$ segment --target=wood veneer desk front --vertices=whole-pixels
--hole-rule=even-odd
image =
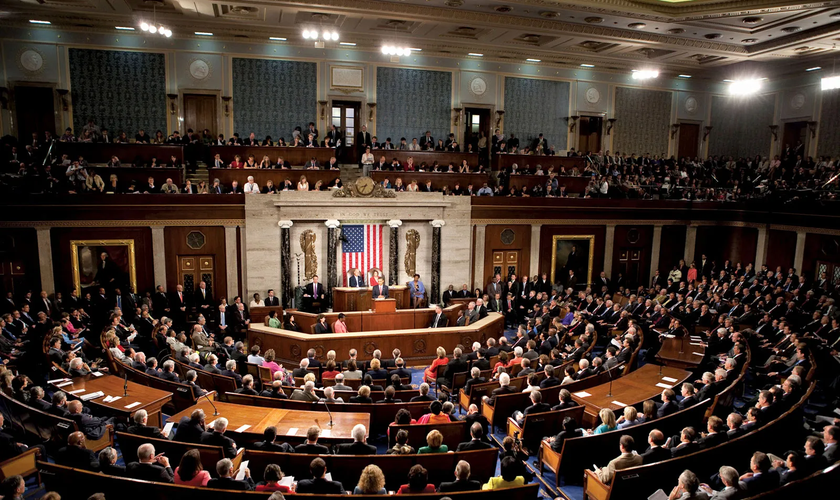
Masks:
[[[128,381],[127,390],[128,396],[123,398],[125,379],[111,375],[104,375],[99,377],[89,375],[72,379],[72,384],[62,385],[67,381],[61,381],[51,384],[56,390],[64,391],[72,398],[99,391],[103,392],[105,396],[85,402],[86,404],[101,408],[103,413],[127,419],[136,411],[143,409],[148,412],[149,425],[161,426],[161,408],[172,399],[172,393]],[[107,403],[103,400],[108,396],[120,396],[118,400]],[[140,403],[130,408],[125,408],[136,403]],[[73,394],[69,394],[79,390],[83,391]]]
[[[372,308],[372,287],[363,287],[359,288],[351,287],[335,287],[333,290],[333,312],[367,311]],[[409,294],[405,285],[389,286],[389,298],[396,299],[396,305],[398,309],[406,309],[410,307],[410,299]]]
[[[438,346],[443,346],[449,354],[459,344],[469,347],[475,340],[484,343],[488,337],[497,337],[503,332],[504,316],[498,313],[490,313],[487,317],[465,327],[428,328],[431,318],[416,329],[400,329],[388,330],[384,328],[375,331],[323,334],[319,335],[271,328],[253,322],[248,331],[249,345],[260,345],[264,353],[268,349],[274,349],[279,360],[290,366],[297,366],[309,348],[315,349],[317,358],[324,360],[328,350],[335,350],[341,358],[351,349],[357,349],[359,359],[366,360],[372,358],[373,351],[379,349],[386,357],[395,349],[400,349],[403,358],[409,363],[425,362],[436,357],[435,351]],[[402,310],[395,313],[372,316],[386,325],[394,315],[401,315]],[[352,315],[369,315],[373,313],[347,313],[348,317]]]
[[[345,441],[352,440],[351,431],[356,424],[364,424],[366,429],[370,429],[370,417],[368,413],[332,412],[333,427],[329,427],[330,417],[328,411],[311,411],[270,408],[219,402],[214,403],[219,412],[219,416],[214,416],[214,407],[203,398],[199,403],[168,418],[167,422],[179,422],[182,417],[188,417],[196,409],[202,409],[205,414],[205,420],[207,424],[220,417],[228,419],[228,432],[235,440],[237,435],[235,431],[245,425],[251,426],[240,433],[245,435],[245,441],[261,438],[266,428],[270,426],[276,427],[278,436],[284,441],[301,442],[306,441],[306,432],[309,427],[315,425],[323,430],[318,441]],[[323,431],[330,429],[329,434]]]
[[[693,341],[687,336],[683,338],[676,337],[663,339],[661,348],[656,357],[666,365],[670,367],[685,369],[694,369],[704,360],[706,347],[700,342]]]

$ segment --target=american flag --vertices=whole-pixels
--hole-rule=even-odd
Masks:
[[[383,269],[383,224],[352,224],[343,226],[342,231],[345,238],[342,247],[344,284],[347,285],[349,270],[355,268],[359,268],[364,278],[370,268]]]

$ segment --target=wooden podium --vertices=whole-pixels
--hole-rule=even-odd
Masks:
[[[396,312],[396,299],[376,299],[372,300],[372,309],[374,313],[392,313]]]

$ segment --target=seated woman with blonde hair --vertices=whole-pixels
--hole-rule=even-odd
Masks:
[[[377,465],[369,464],[363,469],[358,483],[353,491],[353,495],[386,495],[387,491],[385,488],[385,479],[383,471]]]
[[[443,435],[436,429],[429,432],[426,437],[427,445],[418,449],[418,454],[426,454],[447,453],[449,450],[447,445],[443,444]]]
[[[436,350],[437,357],[432,363],[424,372],[424,380],[428,382],[436,381],[438,377],[437,372],[439,366],[443,366],[447,365],[449,361],[446,355],[445,349],[440,345]]]

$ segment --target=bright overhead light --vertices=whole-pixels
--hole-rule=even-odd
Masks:
[[[659,76],[659,72],[655,70],[635,70],[632,74],[632,78],[636,80],[644,80],[657,78]]]
[[[165,29],[164,35],[168,38],[172,36],[172,31],[169,29]]]
[[[534,63],[542,62],[540,61],[542,60],[533,58],[529,58],[525,60],[529,62],[536,62]]]
[[[157,33],[157,27],[152,25],[153,26],[149,26],[149,30],[148,31],[153,34]]]
[[[817,67],[812,67],[805,70],[807,72],[816,71],[822,69],[820,66],[815,66]]]
[[[407,50],[418,52],[422,51],[422,49],[420,48],[416,48],[412,47]]]
[[[119,26],[116,26],[115,28],[116,30],[133,31],[136,29],[132,27]]]
[[[277,41],[285,41],[288,39],[281,37],[269,37],[270,40]]]
[[[202,36],[213,36],[213,33],[211,32],[200,32],[196,31],[198,32],[194,32],[195,35]]]
[[[729,93],[733,95],[749,95],[760,91],[763,85],[763,79],[750,79],[746,80],[740,80],[732,81],[729,85]]]
[[[483,54],[481,53],[468,53],[468,56],[479,57],[483,57]]]
[[[146,22],[142,22],[140,26],[143,31],[149,31],[149,26]]]
[[[685,74],[681,74],[677,76],[680,78],[690,78],[693,76]]]
[[[356,46],[356,43],[348,42],[340,42],[340,45],[345,46]]]
[[[304,30],[302,33],[302,37],[305,39],[310,39],[310,33],[308,30]]]
[[[413,49],[409,48],[402,47],[396,46],[386,45],[381,48],[383,54],[386,55],[405,56],[409,56]]]
[[[29,20],[30,23],[35,24],[41,24],[48,25],[52,23],[50,21],[38,20]]]
[[[596,67],[592,64],[582,64],[579,66],[586,68],[593,68]]]
[[[840,88],[840,76],[834,76],[832,77],[825,77],[821,79],[821,90],[831,90]]]
[[[723,82],[728,83],[730,83],[734,81],[730,79],[729,79],[724,79]]]

